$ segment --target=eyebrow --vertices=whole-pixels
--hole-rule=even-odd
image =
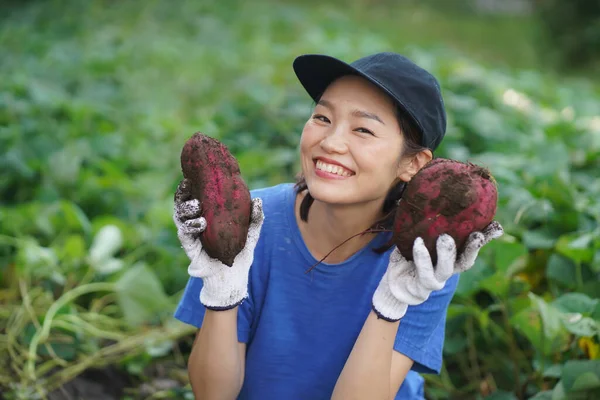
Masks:
[[[363,110],[361,110],[355,109],[357,110],[353,110],[351,114],[354,116],[362,118],[366,118],[374,120],[379,122],[384,125],[386,125],[385,124],[380,117],[373,113],[368,112]],[[320,99],[317,104],[321,105],[332,110],[335,108],[332,103],[326,100]]]

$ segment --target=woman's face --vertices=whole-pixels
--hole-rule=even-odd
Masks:
[[[383,201],[392,185],[404,174],[410,163],[403,162],[401,158],[403,139],[391,99],[365,79],[355,76],[345,76],[330,84],[303,129],[300,146],[302,168],[309,191],[316,200],[332,204],[357,204]]]

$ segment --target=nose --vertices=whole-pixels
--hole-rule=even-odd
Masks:
[[[341,154],[347,152],[347,145],[345,136],[342,127],[338,127],[331,131],[320,143],[321,148],[328,153],[339,153]]]

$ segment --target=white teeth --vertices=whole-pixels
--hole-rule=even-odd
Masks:
[[[350,172],[339,166],[325,163],[320,160],[316,162],[316,168],[320,170],[346,177],[351,175]]]

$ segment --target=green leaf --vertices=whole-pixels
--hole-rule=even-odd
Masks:
[[[155,358],[166,356],[173,348],[176,343],[172,340],[162,340],[150,339],[145,342],[145,349],[147,354],[152,357]]]
[[[508,293],[508,291],[512,283],[510,279],[506,277],[504,272],[498,271],[493,275],[481,281],[479,284],[480,287],[486,290],[490,293],[498,296],[504,298]]]
[[[586,389],[600,388],[600,360],[569,360],[564,364],[562,379],[565,391],[569,392],[582,389]]]
[[[591,233],[586,233],[584,234],[574,234],[564,235],[560,237],[556,244],[556,248],[558,252],[578,263],[585,262],[591,262],[595,253],[591,246],[594,235]]]
[[[55,212],[53,216],[52,221],[55,227],[67,227],[73,230],[81,230],[82,233],[87,234],[91,231],[91,225],[89,220],[84,212],[78,205],[71,201],[62,200],[59,204],[55,205],[53,208]]]
[[[485,400],[518,400],[518,399],[514,393],[505,391],[499,390],[488,396],[484,397]]]
[[[598,323],[591,318],[587,317],[582,317],[582,315],[578,313],[573,313],[571,314],[565,314],[562,316],[564,325],[568,331],[578,336],[593,336],[600,333],[600,327]]]
[[[548,260],[546,274],[548,278],[563,286],[570,288],[575,288],[578,286],[576,269],[577,268],[575,264],[571,259],[557,253],[553,253]]]
[[[527,309],[531,307],[531,300],[527,295],[523,294],[521,295],[512,297],[508,300],[508,304],[511,314],[515,314],[519,312]]]
[[[468,342],[465,335],[458,336],[452,335],[454,336],[447,336],[445,340],[444,345],[443,351],[445,355],[452,355],[464,352],[468,346]]]
[[[69,361],[75,360],[76,354],[77,356],[78,346],[77,339],[73,337],[69,337],[69,342],[65,343],[65,339],[59,340],[50,340],[49,343],[50,346],[56,355],[64,360]],[[45,347],[47,346],[40,346],[38,350],[38,354],[42,356],[50,356],[50,350]]]
[[[562,380],[559,380],[559,381],[555,386],[552,392],[552,400],[568,400],[568,398],[567,398]]]
[[[587,274],[589,270],[584,267],[582,272],[584,283],[580,290],[582,293],[592,297],[597,297],[600,292],[600,280],[595,279],[595,275]]]
[[[600,377],[592,372],[586,372],[581,375],[577,377],[573,383],[573,386],[571,387],[571,391],[575,391],[588,390],[593,389],[600,388]]]
[[[90,249],[89,258],[89,262],[93,268],[102,273],[110,273],[120,268],[114,268],[118,263],[113,262],[112,257],[117,250],[123,245],[123,239],[121,231],[116,225],[106,225],[100,229],[94,238],[93,243]],[[111,267],[106,267],[108,263]]]
[[[482,258],[477,258],[474,266],[469,270],[461,274],[460,277],[456,292],[458,296],[468,297],[482,289],[481,284],[487,277],[493,276],[494,272],[487,262]]]
[[[102,259],[94,263],[93,267],[95,271],[102,275],[106,275],[111,274],[120,270],[123,268],[125,264],[123,260],[118,259],[114,258],[105,258],[107,259]]]
[[[543,152],[545,156],[540,158],[540,162],[531,165],[526,169],[525,173],[541,183],[545,182],[550,178],[563,171],[567,170],[569,166],[569,152],[565,145],[562,141],[545,141],[539,144],[537,151]],[[549,187],[550,191],[553,187]]]
[[[528,253],[526,246],[518,242],[511,243],[506,241],[494,241],[488,244],[489,250],[493,252],[494,258],[494,265],[497,270],[504,273],[506,277],[510,276],[511,272],[514,268],[514,264],[523,262]]]
[[[553,248],[557,240],[555,234],[548,230],[539,229],[541,230],[530,230],[523,232],[522,238],[524,245],[531,249],[549,249]]]
[[[28,265],[32,267],[54,267],[58,264],[58,259],[53,249],[41,246],[33,239],[28,239],[23,241],[20,250],[22,251],[23,261]]]
[[[511,318],[511,324],[525,335],[538,351],[547,356],[552,354],[556,348],[564,346],[569,341],[569,334],[562,322],[562,313],[547,303],[541,298],[530,292],[529,297],[533,306],[518,313]]]
[[[65,339],[64,338],[57,340],[49,340],[48,344],[56,355],[64,360],[69,361],[74,360],[76,357],[78,349],[77,343],[77,339],[73,337],[69,337],[69,341],[65,343]],[[45,346],[40,346],[38,350],[38,355],[45,356],[50,356],[50,350]]]
[[[548,390],[549,391],[543,391],[539,392],[529,399],[532,400],[552,400],[553,398],[553,392]]]
[[[140,263],[127,270],[116,283],[116,292],[119,304],[127,322],[133,326],[151,322],[155,322],[161,313],[170,312],[173,306],[165,293],[161,283],[156,276],[154,272],[145,265]]]
[[[542,375],[543,377],[556,378],[560,378],[560,377],[562,373],[562,364],[555,364],[550,366],[544,370]]]
[[[447,319],[454,319],[460,316],[465,315],[478,315],[479,311],[478,307],[473,307],[460,304],[451,303],[448,308],[447,313]]]
[[[556,309],[546,302],[540,297],[532,293],[528,295],[537,308],[543,321],[543,330],[544,334],[547,339],[553,340],[562,335],[566,341],[567,338],[561,323],[561,313]]]
[[[58,183],[63,185],[72,184],[77,181],[82,163],[92,153],[88,142],[83,140],[79,140],[67,144],[66,146],[49,156],[49,163],[53,166],[48,171],[49,176]]]
[[[64,243],[58,251],[62,260],[74,261],[83,259],[85,255],[86,249],[86,245],[84,240],[81,235],[69,235],[66,239]]]
[[[77,337],[77,332],[68,331],[62,328],[56,328],[52,336],[50,336],[47,342],[37,347],[37,354],[43,356],[50,356],[51,353],[49,348],[59,357],[65,360],[70,361],[75,359],[80,342]],[[21,333],[20,338],[23,342],[29,344],[31,341],[37,330],[33,324],[29,323]],[[62,315],[69,314],[74,312],[71,306],[69,305],[60,309],[57,313],[57,315]]]
[[[597,273],[600,272],[600,247],[600,243],[597,243],[596,247],[599,248],[595,251],[593,259],[591,263],[591,267],[593,271]]]
[[[513,326],[526,337],[535,349],[540,349],[538,350],[545,354],[545,349],[541,349],[544,342],[543,337],[541,319],[537,311],[532,306],[519,312],[512,316],[510,320],[512,326]]]
[[[600,321],[600,302],[599,302],[594,309],[591,314],[591,318],[595,320],[596,321]]]
[[[478,321],[480,326],[484,331],[488,329],[490,321],[489,313],[487,310],[483,310],[479,313],[478,317]]]
[[[600,302],[598,299],[592,299],[584,294],[580,293],[567,293],[562,295],[551,303],[555,307],[563,312],[568,313],[579,313],[587,315],[591,314]]]
[[[17,258],[17,267],[16,271],[23,276],[32,276],[38,278],[48,278],[61,285],[67,280],[59,267],[59,260],[58,256],[53,248],[43,247],[34,238],[26,238],[19,243]]]

